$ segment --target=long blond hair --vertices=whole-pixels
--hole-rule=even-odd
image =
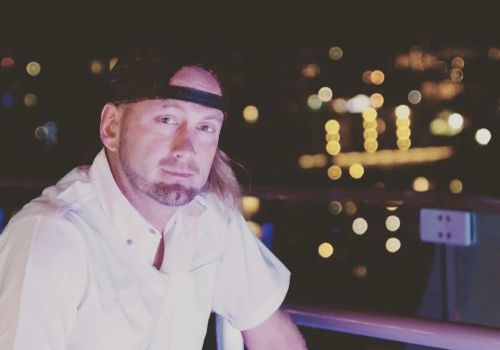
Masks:
[[[207,182],[207,190],[217,196],[224,204],[240,209],[240,202],[242,194],[241,189],[235,174],[231,166],[232,160],[220,149],[218,149],[215,154],[210,173]]]

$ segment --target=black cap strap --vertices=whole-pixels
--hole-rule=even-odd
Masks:
[[[196,89],[185,87],[169,85],[163,88],[164,95],[160,97],[164,98],[168,98],[186,101],[191,102],[205,106],[215,108],[220,110],[224,112],[224,105],[222,96],[214,94],[204,91]]]

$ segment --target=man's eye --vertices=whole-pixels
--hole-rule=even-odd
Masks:
[[[207,124],[204,124],[200,126],[200,130],[204,132],[211,133],[215,132],[215,128]]]
[[[168,116],[163,116],[159,118],[160,122],[164,123],[165,124],[175,124],[175,120],[172,117]]]

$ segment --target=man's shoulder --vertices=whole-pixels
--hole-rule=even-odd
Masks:
[[[45,220],[62,220],[67,212],[80,207],[94,197],[96,197],[96,191],[93,190],[88,178],[88,166],[81,166],[72,170],[54,185],[46,188],[42,192],[40,196],[35,198],[26,204],[9,222],[9,226],[13,226],[22,221],[30,221],[42,219]]]

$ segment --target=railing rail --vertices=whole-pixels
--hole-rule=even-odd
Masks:
[[[418,207],[443,208],[454,210],[459,210],[500,214],[500,196],[494,196],[463,194],[454,194],[443,192],[417,192],[409,190],[391,190],[372,188],[368,189],[352,188],[297,188],[278,186],[255,186],[246,191],[247,194],[257,196],[261,199],[291,201],[307,201],[352,200],[360,203],[386,205],[405,205]],[[0,178],[0,190],[17,190],[22,191],[37,190],[41,191],[45,187],[52,185],[57,181],[43,180],[34,180],[30,181]]]
[[[448,322],[412,317],[407,317],[378,313],[356,311],[341,309],[295,306],[288,306],[287,310],[298,325],[308,327],[378,338],[394,341],[453,350],[500,349],[500,328],[489,327],[460,323]]]

